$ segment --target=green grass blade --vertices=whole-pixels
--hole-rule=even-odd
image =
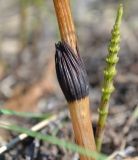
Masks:
[[[52,115],[48,113],[47,114],[43,114],[28,112],[18,112],[13,110],[7,109],[0,109],[0,114],[2,114],[12,116],[14,116],[12,115],[21,117],[30,118],[38,118],[42,119],[45,118],[45,119],[50,117]]]
[[[20,133],[25,133],[29,136],[37,138],[41,140],[43,140],[55,145],[60,146],[58,147],[63,147],[77,153],[90,157],[100,160],[105,160],[106,158],[106,156],[105,155],[90,151],[91,150],[87,150],[75,144],[65,141],[53,136],[48,135],[44,135],[38,132],[35,132],[30,130],[26,128],[24,128],[14,125],[9,125],[2,123],[0,123],[0,128],[2,128],[13,131]]]
[[[136,120],[138,117],[138,107],[137,105],[133,113],[133,116]]]

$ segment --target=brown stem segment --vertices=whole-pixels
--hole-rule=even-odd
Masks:
[[[82,97],[73,101],[68,101],[69,108],[75,137],[76,141],[77,144],[83,147],[92,151],[96,151],[95,141],[94,138],[91,121],[89,107],[89,96],[86,95],[85,97]],[[53,0],[56,13],[58,21],[59,28],[62,42],[66,42],[73,50],[74,51],[73,54],[76,54],[78,57],[78,53],[76,49],[77,43],[74,24],[72,18],[70,7],[69,0]],[[64,63],[63,67],[57,69],[57,70],[60,74],[65,72],[61,70],[64,69],[62,68],[66,69],[66,66],[70,65],[65,63],[67,62],[62,60],[70,60],[68,57],[73,58],[70,56],[66,57],[68,58],[64,58],[62,52],[62,57],[57,55],[61,52],[57,52],[56,54],[57,58],[56,59],[56,63],[57,67],[60,67],[61,64]],[[81,155],[80,156],[80,160],[94,160],[94,159]],[[65,76],[57,75],[59,82],[61,81],[61,86],[63,85],[62,82],[63,84],[62,78]],[[66,87],[61,87],[63,91]],[[75,63],[75,67],[77,63],[78,62]],[[60,47],[57,48],[60,50]],[[67,72],[64,73],[67,75]],[[62,48],[61,51],[63,51]],[[61,61],[61,62],[59,61],[60,59]],[[68,68],[73,68],[71,67],[70,67]],[[78,75],[77,79],[79,77]],[[66,55],[65,53],[64,56]],[[71,90],[73,89],[72,87]]]
[[[76,102],[69,103],[69,108],[72,122],[75,136],[76,142],[78,144],[83,147],[91,150],[94,151],[96,150],[94,138],[92,129],[90,116],[89,105],[89,99],[90,98],[86,97],[80,100],[74,101]],[[80,155],[80,160],[91,160],[93,159],[82,155]]]
[[[74,23],[72,18],[72,14],[71,13],[69,0],[53,0],[55,9],[58,22],[60,32],[61,40],[67,42],[74,50],[76,53],[76,45],[77,47],[76,41],[77,43],[76,37]]]

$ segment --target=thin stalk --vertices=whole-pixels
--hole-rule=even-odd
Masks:
[[[78,145],[82,146],[87,149],[90,149],[92,151],[96,151],[95,142],[92,127],[90,115],[89,104],[89,97],[86,97],[82,99],[71,103],[69,103],[69,108],[72,122],[73,126],[74,133],[76,142]],[[80,155],[80,160],[92,160],[92,158],[87,157]]]
[[[102,142],[103,138],[106,121],[108,113],[109,106],[109,102],[111,94],[114,90],[113,81],[113,79],[116,74],[116,65],[119,59],[118,54],[118,53],[120,49],[120,28],[123,12],[123,8],[122,4],[121,4],[118,9],[115,24],[113,28],[111,38],[108,49],[109,54],[107,55],[106,59],[106,63],[107,63],[106,67],[104,71],[104,80],[103,84],[101,102],[98,110],[99,112],[99,116],[96,133],[96,142],[97,150],[100,151],[101,149]]]
[[[76,49],[77,41],[76,36],[74,23],[72,18],[72,14],[71,13],[69,0],[53,0],[55,9],[58,22],[59,28],[61,39],[63,41],[67,42],[74,50],[76,53]]]
[[[70,7],[69,0],[53,0],[56,13],[60,32],[62,42],[59,42],[56,46],[56,66],[57,76],[62,90],[68,102],[69,109],[73,126],[76,143],[86,149],[90,149],[92,151],[96,151],[95,141],[94,139],[91,121],[90,115],[89,104],[89,98],[87,90],[88,89],[86,72],[84,68],[78,52],[77,49],[77,41],[75,31],[75,29],[72,17]],[[87,157],[83,155],[80,155],[80,160],[94,160],[94,159]]]
[[[20,47],[20,51],[22,51],[25,46],[26,46],[28,33],[27,32],[27,23],[28,9],[28,5],[26,0],[20,0],[19,4],[20,2],[20,40],[21,44]]]

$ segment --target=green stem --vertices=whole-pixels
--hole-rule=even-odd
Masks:
[[[121,3],[120,5],[117,14],[117,15],[116,19],[115,24],[112,31],[111,38],[108,49],[109,54],[107,55],[106,60],[106,67],[104,71],[104,80],[102,89],[102,93],[101,102],[98,110],[99,112],[99,117],[96,132],[96,141],[97,151],[100,151],[101,149],[102,142],[104,133],[104,130],[108,113],[109,103],[110,98],[111,94],[114,90],[113,81],[113,79],[116,74],[116,65],[119,59],[118,57],[118,53],[120,49],[120,30],[119,30],[121,23],[123,12],[123,7]]]

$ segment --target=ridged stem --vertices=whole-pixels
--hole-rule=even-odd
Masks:
[[[94,139],[90,115],[89,106],[89,96],[87,95],[86,97],[82,97],[73,101],[68,101],[69,111],[70,109],[70,114],[74,131],[75,139],[77,144],[83,147],[92,151],[96,151],[95,141]],[[75,31],[75,29],[71,13],[70,7],[69,0],[53,0],[56,13],[58,21],[59,28],[62,42],[66,42],[73,50],[73,54],[76,54],[78,57],[77,45],[77,41]],[[70,80],[66,77],[70,77],[71,82],[76,80],[75,86],[73,85],[74,83],[67,83],[67,84],[67,88],[69,86],[71,87],[69,89],[62,92],[64,93],[69,90],[74,93],[74,89],[78,90],[76,83],[79,83],[78,86],[81,85],[82,89],[85,86],[82,86],[87,84],[80,84],[81,80],[79,76],[74,75],[73,77],[70,75],[75,73],[74,67],[70,66],[72,67],[67,68],[65,74],[63,70],[64,75],[57,75],[58,78],[59,76],[60,85],[63,90],[66,88],[65,86],[63,86],[66,81],[66,80],[64,81],[63,77],[67,79],[67,81]],[[66,64],[66,60],[69,60],[69,56],[65,56],[68,52],[63,57],[63,53],[61,53],[61,56],[58,56],[58,51],[57,53],[57,57],[56,64],[58,69],[56,69],[60,72],[56,74],[62,73],[62,69],[63,69],[70,64],[68,63]],[[80,160],[94,160],[94,159],[84,156],[80,155]],[[84,72],[83,67],[79,66],[81,67],[78,67],[78,71],[80,75]],[[59,47],[59,53],[64,51],[63,50],[63,49]],[[76,61],[75,65],[79,65],[80,64],[79,60],[78,62]],[[60,59],[65,60],[62,62],[58,61]],[[71,69],[72,69],[72,73],[68,74],[69,69],[71,73]],[[70,95],[66,95],[65,97],[70,97]],[[60,69],[58,67],[62,66],[60,65],[63,65]],[[72,88],[71,84],[75,87],[73,88]],[[61,63],[63,63],[66,65],[64,65]],[[80,59],[77,57],[76,57],[76,58]]]
[[[104,71],[104,80],[102,89],[102,93],[101,102],[98,110],[99,114],[99,117],[96,132],[96,142],[97,150],[100,151],[101,149],[102,142],[104,133],[104,130],[108,113],[109,106],[109,102],[111,94],[114,90],[113,81],[113,79],[116,74],[116,65],[119,59],[118,54],[118,53],[120,49],[120,28],[123,12],[123,7],[121,3],[118,9],[117,15],[114,27],[113,28],[111,35],[111,39],[109,44],[108,51],[109,53],[106,58],[106,67]]]
[[[72,18],[72,14],[71,13],[69,0],[53,0],[55,9],[58,22],[59,28],[61,39],[61,40],[66,42],[67,43],[73,48],[75,53],[76,53],[76,46],[77,46],[76,42],[77,42],[76,36],[74,23]]]
[[[73,126],[74,133],[75,137],[75,140],[78,145],[83,146],[83,147],[92,151],[96,151],[95,141],[94,138],[91,121],[90,115],[89,104],[89,97],[86,97],[82,99],[71,103],[69,103],[69,108],[72,122]],[[95,160],[91,158],[81,155],[80,156],[80,160]]]

